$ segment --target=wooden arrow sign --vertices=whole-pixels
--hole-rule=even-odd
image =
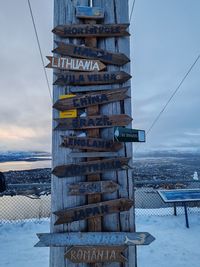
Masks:
[[[125,126],[129,124],[132,120],[128,115],[122,114],[120,115],[110,115],[112,116],[101,115],[85,117],[81,117],[69,119],[54,119],[58,122],[58,126],[53,130],[59,130],[63,131],[73,129],[71,130],[76,130],[80,129],[81,130],[85,129],[100,128],[107,128],[115,126]]]
[[[122,155],[118,152],[101,152],[97,151],[99,152],[73,152],[69,153],[69,156],[73,158],[108,158],[119,157]]]
[[[94,173],[101,173],[112,170],[117,171],[125,169],[129,168],[128,167],[128,163],[130,158],[124,158],[119,158],[109,159],[99,160],[88,162],[82,162],[78,164],[74,164],[64,165],[58,166],[53,169],[52,174],[53,174],[59,178],[64,178],[68,177],[79,176],[88,175]]]
[[[91,73],[81,72],[65,72],[62,74],[59,73],[55,75],[59,76],[58,77],[54,83],[54,85],[66,86],[67,85],[90,85],[109,84],[124,83],[129,80],[132,76],[125,72],[121,71],[117,71],[117,72],[96,72]]]
[[[112,181],[99,181],[95,182],[83,182],[69,185],[68,188],[68,194],[71,195],[87,195],[99,193],[100,194],[108,193],[112,193],[118,190],[119,189],[119,185],[116,183]]]
[[[54,53],[60,54],[64,56],[69,56],[73,57],[89,59],[100,60],[105,63],[121,66],[131,61],[130,60],[126,55],[125,55],[121,53],[114,53],[106,50],[88,47],[89,46],[82,46],[71,44],[66,44],[62,42],[57,42],[55,43],[59,46],[52,51]]]
[[[71,262],[76,263],[87,263],[116,262],[125,262],[128,260],[121,254],[126,248],[127,250],[127,246],[106,246],[108,247],[100,246],[77,246],[75,247],[71,247],[65,254],[65,258],[69,259]]]
[[[76,233],[73,232],[69,233],[41,233],[37,234],[40,241],[34,247],[56,247],[79,246],[100,246],[98,245],[105,246],[121,246],[126,245],[130,246],[141,245],[148,245],[154,241],[155,239],[153,236],[146,232],[137,232],[133,233],[127,232],[89,232],[85,233],[81,232]]]
[[[67,38],[70,37],[74,38],[81,37],[85,38],[86,37],[113,37],[130,36],[129,32],[125,30],[129,27],[129,24],[107,24],[103,25],[99,24],[74,24],[70,25],[58,25],[51,31],[55,34],[63,38]]]
[[[122,198],[120,199],[112,200],[108,201],[81,206],[73,208],[64,209],[59,211],[54,212],[54,214],[59,217],[58,218],[55,223],[55,225],[58,225],[66,223],[70,223],[74,221],[78,221],[105,215],[108,214],[114,213],[118,213],[123,211],[127,211],[131,208],[133,204],[133,200],[127,199]]]
[[[123,146],[122,144],[115,142],[112,140],[111,140],[92,138],[78,137],[62,136],[63,140],[62,144],[60,144],[64,147],[75,149],[85,149],[93,151],[116,151],[120,150]]]
[[[91,106],[103,104],[106,104],[112,102],[123,100],[129,97],[126,95],[127,91],[127,89],[120,89],[118,90],[103,91],[92,93],[90,93],[83,95],[70,98],[60,99],[53,105],[53,108],[57,108],[56,109],[61,111],[68,110],[76,108],[76,109],[81,108],[85,108]]]
[[[103,63],[98,60],[82,59],[66,57],[57,57],[47,56],[47,59],[51,62],[45,67],[50,68],[52,68],[64,70],[83,71],[91,72],[95,71],[97,72],[105,69],[106,67]]]

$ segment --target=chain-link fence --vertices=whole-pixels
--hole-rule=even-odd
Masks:
[[[149,181],[145,182],[135,182],[135,200],[136,216],[154,215],[158,216],[171,215],[173,214],[173,204],[164,204],[157,192],[157,189],[166,188],[164,189],[181,188],[199,188],[200,184],[199,181],[194,182],[192,181],[177,182],[173,181],[172,182],[156,181]],[[25,219],[32,220],[43,218],[48,218],[50,215],[51,195],[43,195],[39,197],[16,195],[12,196],[3,194],[0,198],[0,222],[9,222],[25,220]],[[190,212],[200,212],[200,203],[190,203],[188,210]],[[184,212],[183,207],[177,207],[177,213],[181,214]],[[32,185],[29,185],[29,191]],[[33,192],[38,192],[37,190]]]

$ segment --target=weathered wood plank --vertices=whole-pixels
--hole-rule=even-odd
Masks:
[[[120,114],[122,115],[114,115],[108,116],[104,115],[86,117],[82,117],[69,119],[59,119],[61,118],[55,119],[58,123],[57,127],[53,130],[59,130],[63,131],[73,129],[71,130],[76,130],[81,129],[79,130],[96,128],[98,129],[103,128],[107,128],[115,126],[125,126],[129,124],[132,120],[133,119],[124,114]]]
[[[100,194],[108,193],[112,193],[118,190],[119,189],[119,185],[116,183],[112,181],[99,181],[95,182],[83,182],[69,185],[68,187],[68,191],[69,195],[87,195],[99,193]]]
[[[89,24],[74,24],[70,25],[58,25],[51,31],[55,34],[63,38],[69,37],[67,38],[88,37],[117,37],[128,36],[130,35],[128,31],[126,30],[129,26],[129,24],[104,24],[106,25],[96,24],[91,25]]]
[[[54,85],[66,86],[67,85],[90,85],[109,84],[115,84],[124,83],[128,80],[131,79],[132,76],[127,73],[122,71],[117,71],[119,72],[100,72],[94,73],[96,72],[91,73],[81,72],[71,72],[57,73],[58,77],[54,83]]]
[[[88,162],[82,162],[78,164],[76,164],[72,163],[72,164],[56,166],[53,170],[52,173],[53,174],[59,178],[63,178],[76,176],[87,175],[94,173],[96,174],[101,173],[112,170],[118,171],[120,170],[127,169],[130,158],[124,158],[117,158],[100,160]]]
[[[98,72],[102,70],[106,69],[106,67],[103,63],[98,60],[92,60],[75,58],[65,57],[57,57],[47,56],[47,59],[51,62],[45,67],[48,68],[52,68],[64,70],[80,71],[95,72],[95,71]]]
[[[99,246],[97,245],[106,246],[112,245],[117,246],[129,245],[127,246],[144,245],[148,245],[156,239],[153,236],[146,232],[137,232],[133,233],[127,232],[90,232],[86,233],[80,232],[75,233],[71,232],[72,233],[50,233],[52,234],[44,233],[38,233],[37,235],[40,241],[34,247],[47,247],[51,246],[52,247],[80,246]]]
[[[125,54],[119,53],[114,53],[110,51],[105,50],[86,46],[82,46],[71,44],[66,44],[62,42],[57,42],[58,47],[53,50],[52,52],[66,56],[89,59],[100,60],[105,63],[121,66],[129,62],[130,62],[130,60]]]
[[[93,19],[97,20],[101,19],[100,20],[104,18],[104,10],[102,8],[98,7],[93,7],[81,6],[77,6],[76,9],[76,17],[80,19]]]
[[[65,253],[65,257],[67,258],[74,263],[82,263],[82,262],[86,263],[90,263],[119,262],[124,262],[128,260],[121,254],[126,248],[127,250],[127,246],[109,246],[105,247],[101,246],[75,246],[77,247],[72,247]]]
[[[114,84],[113,86],[109,88],[105,85],[100,85],[98,86],[74,86],[70,87],[70,92],[73,93],[80,93],[91,92],[96,91],[94,92],[101,91],[107,91],[111,90],[128,89],[129,91],[129,87],[121,87],[123,88],[116,87],[116,89]]]
[[[91,204],[86,205],[72,208],[65,209],[54,212],[54,214],[59,217],[58,218],[55,223],[55,225],[70,223],[76,221],[82,220],[103,216],[106,214],[124,212],[122,211],[127,211],[132,207],[133,203],[133,201],[129,199],[114,199],[116,200],[111,200],[109,201]]]
[[[127,89],[120,89],[118,90],[113,90],[100,92],[96,92],[85,94],[86,95],[75,96],[71,98],[59,99],[53,106],[53,108],[57,108],[56,109],[61,111],[68,110],[76,108],[76,109],[81,108],[89,107],[90,106],[106,104],[112,102],[123,100],[129,97],[126,95]]]
[[[77,137],[65,136],[61,136],[63,139],[63,141],[61,145],[63,147],[75,149],[85,149],[95,151],[116,151],[120,150],[123,146],[121,143],[113,142],[115,141],[111,140],[96,138]]]
[[[99,158],[120,157],[120,153],[116,152],[71,152],[70,155],[71,157],[76,158]]]

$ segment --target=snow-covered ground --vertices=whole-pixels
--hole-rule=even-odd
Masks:
[[[185,226],[185,222],[184,215],[176,216],[165,216],[161,217],[155,216],[137,216],[137,231],[146,231],[152,234],[156,239],[151,245],[138,247],[138,267],[200,267],[200,213],[189,214],[190,227],[188,230]],[[33,246],[37,241],[36,232],[49,232],[49,221],[41,221],[40,223],[36,222],[27,222],[19,224],[0,224],[0,267],[48,267],[49,248],[34,248]]]

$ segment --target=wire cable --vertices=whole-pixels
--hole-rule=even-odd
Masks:
[[[44,61],[42,52],[40,43],[38,35],[36,26],[34,16],[33,14],[31,5],[30,0],[28,0],[28,4],[29,8],[32,21],[33,25],[36,38],[39,51],[41,59],[42,65],[42,66],[44,73],[48,89],[51,101],[52,101],[52,96],[49,82],[46,70]]]
[[[130,23],[133,15],[133,13],[134,9],[136,0],[133,0],[131,11],[130,18]]]

